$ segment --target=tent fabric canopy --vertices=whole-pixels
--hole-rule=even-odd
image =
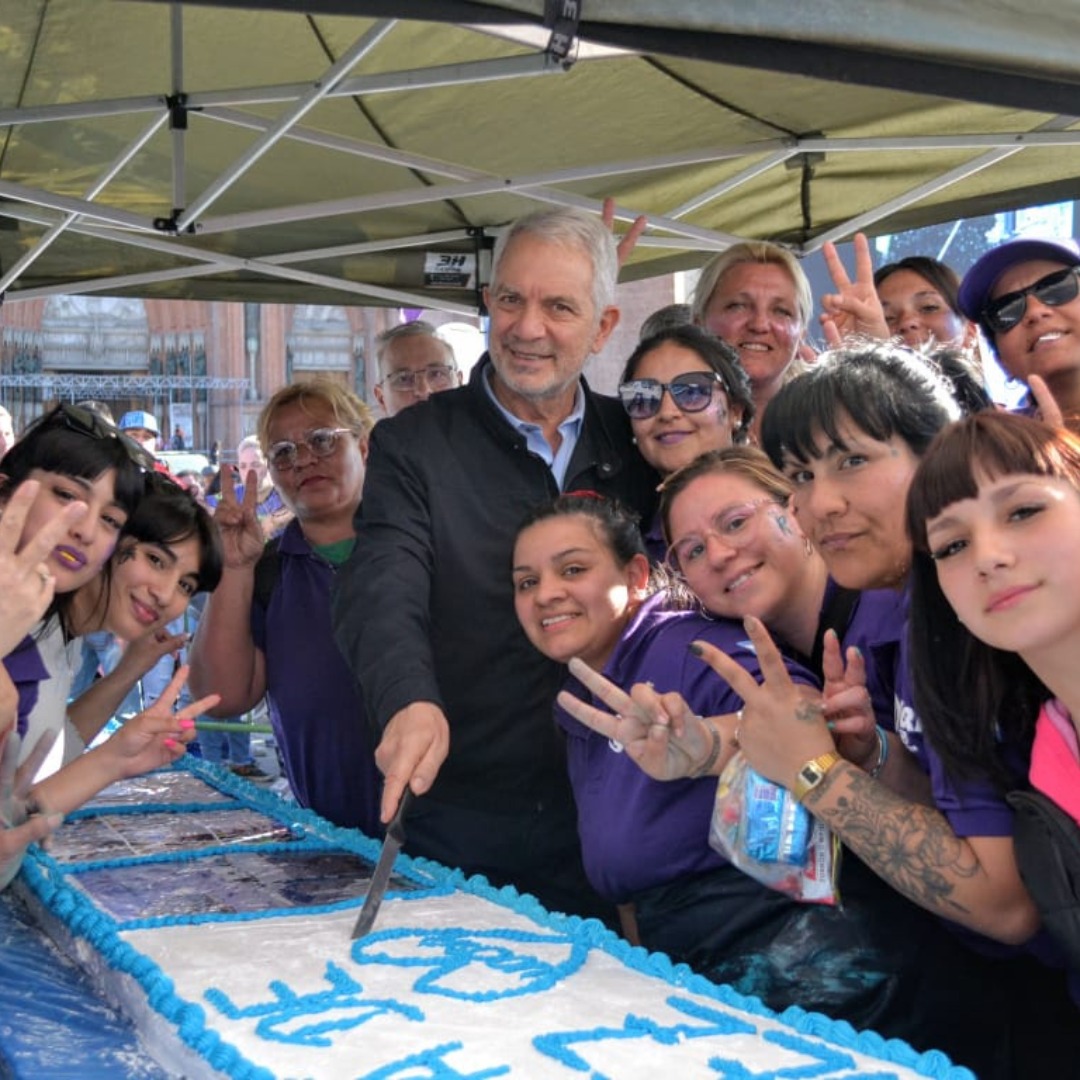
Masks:
[[[284,4],[176,4],[127,0],[7,0],[0,19],[0,289],[10,300],[68,292],[175,298],[476,308],[475,288],[442,284],[430,272],[431,255],[472,255],[483,269],[493,235],[512,218],[544,204],[598,207],[611,194],[623,221],[645,212],[652,224],[624,274],[632,279],[697,265],[738,238],[770,238],[803,254],[860,229],[878,233],[1078,195],[1080,151],[1080,9],[1043,0],[1025,3],[912,0],[877,6],[821,0],[730,5],[714,2],[581,0],[581,33],[566,64],[550,54],[543,3],[375,2]]]

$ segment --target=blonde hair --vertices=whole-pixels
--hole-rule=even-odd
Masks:
[[[374,419],[368,406],[353,392],[331,378],[317,376],[291,384],[277,391],[263,408],[258,419],[257,432],[258,441],[264,453],[268,450],[270,424],[278,411],[288,405],[297,404],[306,411],[310,411],[311,404],[322,404],[331,410],[338,425],[350,429],[365,441],[374,425]]]
[[[811,320],[813,309],[813,301],[810,283],[797,258],[787,249],[777,244],[766,241],[744,241],[733,245],[710,260],[703,268],[695,288],[692,305],[692,318],[695,323],[704,325],[705,312],[712,297],[724,275],[735,266],[744,263],[781,266],[789,274],[795,287],[796,301],[801,325],[806,328]]]

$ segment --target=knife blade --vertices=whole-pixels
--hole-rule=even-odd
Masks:
[[[396,811],[388,825],[380,855],[370,882],[367,894],[351,935],[353,940],[363,937],[371,931],[387,888],[396,857],[405,840],[404,819],[412,797],[411,789],[406,786]]]

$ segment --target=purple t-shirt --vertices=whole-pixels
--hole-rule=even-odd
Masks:
[[[383,779],[374,762],[375,741],[355,678],[340,653],[332,635],[329,599],[336,569],[314,552],[295,520],[287,526],[279,542],[280,574],[265,611],[257,600],[252,604],[251,625],[254,643],[265,655],[268,706],[273,729],[283,753],[286,773],[298,801],[339,826],[359,828],[371,837],[383,833],[378,819]]]
[[[904,594],[897,590],[879,589],[860,592],[850,612],[846,627],[839,636],[843,652],[853,645],[861,651],[866,668],[867,686],[877,722],[888,731],[894,730],[894,704],[898,651],[906,620],[906,602]],[[820,619],[824,618],[839,587],[830,577],[827,584]]]
[[[556,705],[556,719],[567,734],[569,772],[578,808],[579,831],[587,876],[600,895],[619,903],[644,889],[721,866],[725,862],[707,843],[717,782],[715,777],[667,782],[652,780],[613,742],[583,726]],[[634,683],[651,681],[658,692],[679,691],[698,715],[717,715],[734,712],[743,704],[742,699],[702,661],[689,652],[689,644],[697,638],[717,646],[760,680],[759,662],[741,624],[728,620],[706,618],[694,612],[663,610],[663,594],[647,600],[628,627],[604,669],[605,676],[627,691]],[[809,672],[790,661],[787,666],[795,682],[818,685]],[[565,687],[577,696],[603,708],[575,679]]]

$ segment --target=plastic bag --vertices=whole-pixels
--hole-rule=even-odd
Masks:
[[[742,753],[736,753],[719,779],[709,838],[711,847],[739,869],[756,880],[798,901],[833,905],[838,902],[836,883],[840,855],[838,842],[828,828],[800,805],[786,789],[766,779],[750,767]]]

